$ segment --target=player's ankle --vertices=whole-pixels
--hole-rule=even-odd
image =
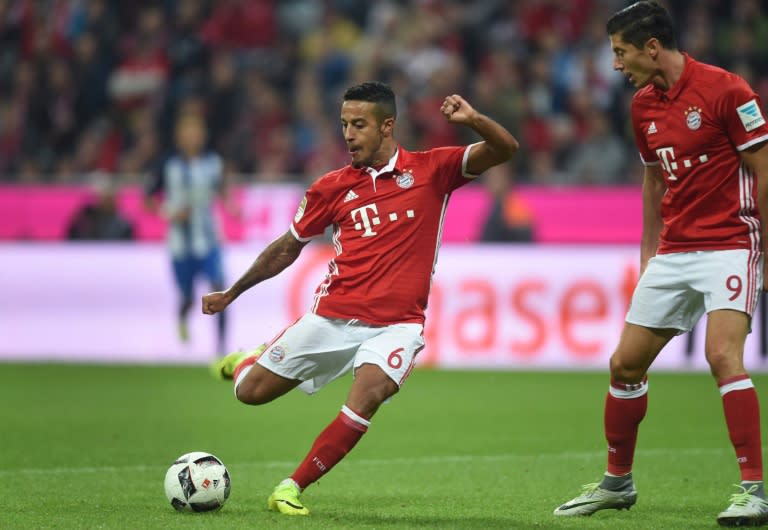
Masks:
[[[632,473],[631,472],[621,475],[610,474],[606,472],[600,484],[600,488],[611,491],[620,491],[631,488],[633,485]]]
[[[763,481],[752,481],[742,480],[741,485],[747,492],[756,485],[758,487],[752,491],[751,494],[762,499],[766,499],[764,485]]]

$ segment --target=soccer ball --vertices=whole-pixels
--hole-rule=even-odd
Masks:
[[[231,484],[229,474],[224,464],[214,455],[204,452],[192,452],[181,456],[171,465],[166,474],[164,484],[166,496],[173,507],[179,511],[202,512],[217,510],[221,508],[230,494]]]

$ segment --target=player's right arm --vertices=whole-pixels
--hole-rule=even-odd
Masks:
[[[202,309],[204,314],[214,314],[222,311],[241,294],[255,285],[280,273],[296,260],[307,242],[299,241],[289,230],[263,250],[250,267],[232,286],[225,291],[213,292],[202,297]]]
[[[643,212],[642,217],[643,226],[641,239],[640,258],[640,276],[645,270],[649,261],[657,253],[660,235],[663,227],[663,220],[661,214],[661,202],[667,188],[660,162],[656,154],[648,145],[646,135],[647,122],[643,118],[645,103],[637,92],[632,100],[630,111],[635,143],[644,166],[642,193]]]
[[[641,251],[640,274],[644,272],[649,260],[656,254],[663,225],[661,213],[661,202],[666,190],[666,186],[660,165],[656,164],[645,166],[644,170],[642,190],[643,218],[643,226],[641,242]]]

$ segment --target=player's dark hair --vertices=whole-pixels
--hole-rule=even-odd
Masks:
[[[376,104],[376,115],[380,122],[387,118],[396,118],[397,111],[394,93],[390,86],[384,83],[375,81],[376,82],[366,82],[349,87],[345,92],[343,96],[343,101],[364,101]]]
[[[652,38],[656,38],[665,49],[678,49],[674,29],[674,24],[670,14],[664,7],[654,1],[639,1],[617,12],[608,20],[606,28],[609,35],[619,34],[623,41],[631,44],[637,48],[643,48],[647,41]]]

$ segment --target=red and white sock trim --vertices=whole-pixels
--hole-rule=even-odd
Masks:
[[[345,405],[341,409],[342,417],[341,418],[345,424],[354,429],[363,432],[367,431],[371,422],[356,413],[351,409]]]
[[[609,393],[614,397],[620,399],[633,399],[641,397],[648,392],[648,381],[646,377],[644,380],[639,383],[634,384],[611,381],[609,388]]]
[[[751,388],[755,388],[748,374],[744,374],[723,380],[718,383],[720,395],[723,396],[731,391],[744,390]]]

